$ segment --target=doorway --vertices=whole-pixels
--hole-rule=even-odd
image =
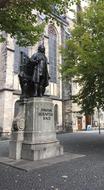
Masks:
[[[77,119],[78,131],[81,131],[82,129],[82,117],[77,117]]]
[[[91,115],[86,115],[85,118],[86,124],[86,128],[87,130],[87,126],[90,125],[91,125]]]

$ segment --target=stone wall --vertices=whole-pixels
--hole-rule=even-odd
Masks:
[[[6,64],[7,54],[6,41],[5,43],[1,43],[0,46],[0,89],[3,89],[5,85],[6,73]]]

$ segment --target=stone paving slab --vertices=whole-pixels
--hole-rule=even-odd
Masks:
[[[56,164],[56,161],[54,157],[49,160],[44,160],[46,163],[46,167],[44,167],[43,161],[35,162],[26,161],[17,162],[20,168],[20,162],[22,166],[28,163],[27,168],[23,167],[19,169],[15,166],[11,167],[10,163],[7,162],[8,164],[3,163],[4,160],[8,156],[9,150],[8,152],[9,141],[0,142],[0,159],[2,163],[0,163],[0,190],[104,190],[104,133],[100,135],[95,133],[82,134],[81,132],[76,134],[63,134],[58,136],[58,137],[62,144],[64,148],[65,155],[63,155],[63,160],[58,160]],[[31,165],[30,172],[29,170],[30,164]],[[35,170],[34,167],[39,167]],[[84,157],[77,157],[82,155]],[[2,161],[1,159],[2,156]],[[65,160],[66,157],[66,162]]]
[[[23,159],[19,160],[14,160],[7,157],[0,157],[0,163],[16,168],[23,170],[28,171],[41,168],[48,166],[51,166],[58,163],[70,161],[70,160],[86,156],[84,155],[70,153],[66,153],[63,155],[52,158],[50,158],[42,160],[37,161],[21,160]]]

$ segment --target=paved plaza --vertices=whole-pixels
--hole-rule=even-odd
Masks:
[[[104,133],[102,132],[100,136],[97,132],[85,133],[72,133],[62,134],[58,135],[58,139],[60,140],[62,145],[64,146],[64,150],[65,154],[62,156],[41,161],[34,161],[36,162],[28,161],[20,161],[16,162],[12,160],[8,159],[8,147],[9,141],[4,139],[0,141],[0,190],[103,190],[104,188]]]

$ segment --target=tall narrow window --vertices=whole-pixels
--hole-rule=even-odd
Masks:
[[[16,73],[17,74],[19,70],[20,63],[21,59],[21,53],[20,52],[22,51],[28,55],[28,48],[23,47],[19,47],[15,42],[15,46],[14,59],[14,73]]]
[[[54,109],[54,115],[55,127],[58,123],[58,106],[59,105],[55,104]]]
[[[57,37],[56,32],[53,26],[51,24],[48,29],[49,41],[49,67],[50,81],[54,83],[58,82],[57,81],[57,66],[56,68],[57,62]]]

